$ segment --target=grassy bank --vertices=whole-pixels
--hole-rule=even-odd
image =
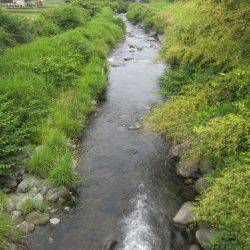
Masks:
[[[98,102],[104,99],[107,85],[108,66],[106,60],[109,52],[124,36],[124,25],[121,19],[114,18],[111,9],[107,8],[96,10],[73,6],[67,6],[52,10],[40,17],[60,28],[60,34],[37,39],[35,41],[6,50],[0,61],[0,128],[1,132],[0,141],[0,179],[1,187],[4,186],[5,177],[12,174],[13,169],[20,164],[25,164],[28,172],[46,179],[55,186],[63,186],[74,190],[80,181],[75,169],[77,149],[75,145],[85,126],[90,113],[94,111]],[[15,222],[6,211],[4,194],[0,194],[0,213],[1,221],[7,222],[0,226],[0,246],[10,241],[16,241],[20,236],[16,229]]]
[[[181,158],[180,163],[187,169],[191,169],[194,165],[199,174],[204,175],[209,185],[197,199],[198,203],[198,223],[212,226],[219,231],[211,242],[211,248],[220,249],[246,249],[250,248],[249,235],[249,211],[247,203],[249,199],[249,71],[249,44],[247,40],[249,33],[246,22],[249,11],[249,4],[245,1],[197,1],[180,1],[173,3],[152,3],[148,5],[133,5],[128,12],[128,17],[133,23],[142,22],[146,28],[166,33],[167,39],[163,46],[161,54],[165,61],[171,65],[171,70],[163,75],[161,81],[163,93],[169,98],[170,102],[159,106],[147,119],[153,130],[164,135],[171,140],[173,149]]]
[[[105,9],[99,14],[85,27],[80,27],[50,38],[40,39],[32,43],[9,50],[0,60],[0,67],[1,77],[0,81],[1,95],[1,123],[3,134],[1,138],[1,174],[6,174],[13,164],[18,164],[22,159],[23,154],[28,144],[44,144],[45,146],[35,153],[29,164],[30,171],[40,174],[48,175],[48,168],[53,169],[52,162],[57,161],[54,156],[63,156],[65,162],[73,159],[72,150],[67,144],[68,139],[77,138],[85,123],[86,117],[94,108],[93,100],[97,101],[104,96],[106,88],[106,75],[107,71],[106,58],[109,51],[123,36],[123,32],[120,26],[121,22],[113,17],[109,10]]]

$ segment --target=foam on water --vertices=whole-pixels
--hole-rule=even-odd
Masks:
[[[153,245],[155,245],[155,241],[157,241],[157,238],[152,229],[149,222],[151,206],[148,200],[148,196],[144,190],[142,183],[140,186],[140,190],[138,194],[132,202],[134,208],[132,212],[125,218],[124,223],[124,232],[125,236],[123,242],[123,250],[149,250],[153,249]]]

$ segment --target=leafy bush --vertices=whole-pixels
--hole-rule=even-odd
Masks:
[[[198,221],[217,228],[218,232],[212,243],[211,248],[216,249],[249,249],[249,245],[248,196],[249,160],[247,160],[249,153],[249,61],[247,54],[249,47],[247,40],[248,32],[245,18],[250,9],[246,1],[218,1],[214,0],[204,1],[195,0],[186,2],[166,3],[153,3],[148,6],[140,5],[133,5],[128,13],[128,18],[135,22],[142,22],[151,28],[161,27],[166,30],[168,38],[163,47],[161,54],[165,61],[171,65],[172,71],[165,73],[161,80],[163,93],[170,98],[169,103],[160,105],[146,119],[153,130],[164,135],[172,141],[182,161],[195,163],[202,169],[203,164],[213,167],[213,174],[207,177],[212,185],[207,189],[199,199],[199,214]],[[157,26],[158,20],[162,25]]]
[[[37,36],[52,36],[57,34],[61,31],[59,26],[53,22],[41,16],[40,16],[35,19],[34,20],[31,24],[31,29],[32,33],[33,33]]]
[[[228,164],[225,170],[223,170],[219,177],[213,180],[213,185],[204,191],[204,197],[199,200],[198,214],[200,222],[207,222],[212,226],[218,228],[219,232],[213,240],[212,245],[214,249],[248,249],[250,245],[249,232],[249,208],[248,204],[249,200],[249,179],[250,175],[249,164],[249,156],[246,155],[236,159]]]
[[[63,6],[55,8],[54,8],[46,12],[42,13],[42,17],[43,17],[47,20],[57,25],[64,30],[71,29],[75,28],[82,25],[86,23],[86,18],[85,14],[83,10],[75,6],[69,5],[65,5],[67,6]]]
[[[64,155],[67,138],[77,138],[84,127],[88,116],[94,109],[93,100],[103,99],[107,86],[107,68],[106,57],[111,47],[122,38],[123,32],[110,10],[106,9],[101,13],[84,28],[78,28],[50,38],[43,38],[24,46],[18,47],[9,51],[0,59],[0,90],[2,94],[0,111],[1,129],[1,175],[8,174],[8,169],[22,161],[25,156],[25,152],[29,143],[36,144],[42,143],[43,147],[34,153],[28,165],[31,172],[47,177],[56,164],[53,160],[54,154]],[[56,141],[58,149],[51,146],[49,140],[60,137],[63,142]],[[55,128],[58,133],[51,133]],[[19,102],[15,102],[18,98]]]
[[[202,159],[211,163],[218,166],[222,165],[227,157],[236,155],[237,153],[246,151],[248,146],[247,143],[247,136],[249,132],[249,128],[248,121],[242,117],[234,114],[230,114],[223,117],[217,117],[210,120],[206,125],[193,128],[194,134],[194,139],[195,147],[199,148],[200,159]]]

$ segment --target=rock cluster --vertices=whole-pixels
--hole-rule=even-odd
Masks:
[[[54,216],[51,218],[53,211],[57,212],[59,207],[65,202],[70,193],[68,189],[61,187],[55,187],[47,183],[44,179],[38,178],[29,174],[24,173],[24,168],[19,167],[19,171],[14,176],[7,179],[5,186],[10,189],[7,195],[7,210],[11,213],[12,219],[18,223],[17,228],[21,231],[25,233],[30,233],[34,231],[36,226],[42,226],[48,224],[50,221],[50,225],[55,226],[60,223],[60,219]],[[65,207],[64,210],[66,211],[70,211],[70,207]]]

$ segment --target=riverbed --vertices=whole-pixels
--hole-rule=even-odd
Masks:
[[[165,69],[165,65],[156,58],[159,52],[159,44],[153,37],[145,33],[139,26],[134,26],[126,20],[127,35],[124,41],[118,45],[110,56],[109,86],[106,100],[93,116],[86,130],[82,140],[82,150],[79,157],[77,172],[83,177],[83,184],[79,189],[79,202],[72,213],[62,215],[62,223],[53,228],[42,228],[38,230],[30,237],[29,243],[30,249],[88,250],[114,249],[135,250],[157,250],[172,249],[172,218],[182,203],[179,193],[180,189],[179,180],[176,175],[168,155],[168,147],[166,142],[159,136],[144,128],[143,117],[163,99],[157,82]]]

